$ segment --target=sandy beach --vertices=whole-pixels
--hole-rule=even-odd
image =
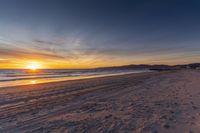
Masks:
[[[22,86],[5,88],[0,88],[0,133],[44,133],[48,132],[57,133],[128,133],[200,133],[200,70],[178,70],[176,71],[155,72],[149,73],[131,74],[80,80],[40,84]]]

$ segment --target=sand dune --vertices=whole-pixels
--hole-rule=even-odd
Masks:
[[[100,78],[88,79],[73,81],[42,84],[5,88],[0,88],[0,132],[10,133],[14,132],[29,132],[36,133],[40,132],[44,133],[48,132],[75,133],[79,132],[92,133],[113,133],[117,132],[124,133],[130,132],[137,133],[200,133],[200,71],[196,70],[180,70],[178,71],[159,72],[138,74],[131,74],[120,76],[116,76]]]

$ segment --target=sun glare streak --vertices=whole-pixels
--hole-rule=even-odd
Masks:
[[[7,59],[0,58],[0,61],[5,61]]]

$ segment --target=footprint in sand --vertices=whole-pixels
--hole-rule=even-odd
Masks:
[[[162,126],[166,129],[169,129],[170,127],[170,125],[169,124],[165,124]]]
[[[190,130],[189,133],[194,133],[194,132]]]
[[[193,110],[197,110],[198,108],[198,107],[194,105],[192,106]]]

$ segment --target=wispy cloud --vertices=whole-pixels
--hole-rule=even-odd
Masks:
[[[9,49],[0,49],[0,56],[10,57],[15,58],[45,58],[60,59],[64,59],[64,57],[62,56],[57,55],[53,54],[46,53],[36,52],[32,52],[19,50]]]

